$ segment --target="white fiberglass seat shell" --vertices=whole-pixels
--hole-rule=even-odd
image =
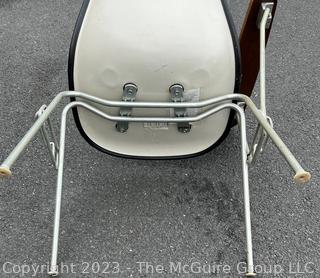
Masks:
[[[69,77],[70,89],[79,91],[110,100],[121,100],[124,83],[134,83],[138,88],[136,101],[170,102],[169,87],[174,84],[182,84],[185,90],[185,101],[197,101],[232,93],[238,90],[240,73],[237,40],[224,0],[164,0],[160,1],[148,0],[85,0],[78,19],[70,49],[69,66]],[[89,142],[100,150],[119,155],[150,158],[164,158],[189,156],[204,152],[220,141],[230,127],[230,110],[222,111],[204,120],[192,124],[191,132],[185,134],[178,131],[176,124],[129,123],[129,129],[124,133],[117,132],[114,122],[110,122],[84,109],[74,107],[74,115],[80,132]],[[169,109],[133,109],[132,116],[174,116],[174,112]],[[108,108],[96,105],[95,106],[113,115],[119,115],[119,108]],[[203,111],[199,110],[188,110],[188,115],[191,116]]]

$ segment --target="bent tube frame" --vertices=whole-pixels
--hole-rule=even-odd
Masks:
[[[266,46],[265,48],[266,42],[266,36],[265,38],[267,20],[271,13],[271,9],[267,7],[265,11],[264,11],[262,19],[260,25],[260,109],[266,116],[266,54]]]
[[[260,111],[264,114],[265,118],[269,121],[269,124],[273,127],[272,119],[267,116],[266,105],[266,33],[267,23],[271,16],[272,19],[272,14],[271,9],[267,6],[260,6],[262,17],[259,23],[258,23],[260,31]],[[258,155],[263,153],[267,143],[268,139],[268,135],[261,126],[259,123],[250,149],[251,150],[249,159],[249,163],[253,164],[256,162]]]
[[[310,179],[310,174],[306,172],[285,144],[270,125],[264,114],[260,111],[248,96],[240,94],[230,94],[198,102],[182,103],[160,102],[131,102],[111,101],[89,95],[81,92],[71,91],[66,91],[58,94],[48,106],[21,140],[9,155],[5,161],[0,165],[0,176],[6,177],[12,174],[10,169],[15,162],[49,117],[52,112],[62,100],[64,97],[74,97],[109,107],[120,107],[143,108],[201,108],[221,103],[227,101],[237,101],[244,102],[246,105],[252,112],[258,122],[269,136],[273,142],[295,173],[294,180],[298,183],[308,182]],[[204,113],[194,117],[175,118],[144,117],[126,117],[106,115],[109,120],[133,122],[172,122],[176,123],[181,122],[192,122],[200,120],[204,117]]]
[[[80,106],[105,119],[117,122],[127,120],[127,117],[111,116],[88,104],[80,101],[76,101],[67,105],[62,112],[60,135],[60,147],[58,168],[58,172],[56,196],[56,204],[54,222],[54,233],[52,247],[52,254],[49,274],[54,276],[58,275],[58,268],[57,263],[60,217],[62,193],[64,156],[65,148],[65,138],[67,113],[74,107]],[[250,205],[249,180],[248,176],[247,149],[246,126],[245,114],[242,108],[235,104],[230,103],[226,103],[213,108],[206,112],[205,112],[198,116],[188,118],[194,122],[199,121],[225,109],[232,109],[236,111],[239,117],[239,124],[241,132],[241,153],[242,159],[243,181],[245,215],[247,251],[247,257],[248,273],[253,273],[254,266],[253,263],[252,236],[251,226]],[[187,119],[177,118],[156,118],[143,117],[139,118],[130,118],[130,122],[178,122],[183,122]]]
[[[3,163],[0,168],[1,176],[11,176],[10,168],[18,158],[29,143],[46,122],[52,112],[64,97],[74,97],[88,101],[74,101],[65,106],[62,113],[58,159],[58,169],[55,214],[51,264],[50,275],[58,275],[57,266],[58,244],[59,234],[61,201],[62,195],[63,173],[65,142],[66,121],[68,112],[72,107],[80,106],[105,119],[116,122],[126,121],[127,122],[166,122],[170,123],[189,122],[195,122],[200,121],[224,109],[234,109],[237,113],[241,135],[241,148],[243,179],[244,198],[247,251],[248,277],[254,274],[251,225],[250,208],[249,184],[248,177],[248,157],[249,155],[246,134],[246,124],[244,111],[240,104],[230,103],[232,101],[244,102],[248,108],[250,108],[259,123],[280,151],[296,174],[295,179],[296,183],[301,183],[309,181],[311,176],[302,167],[274,130],[264,115],[247,96],[238,94],[232,94],[214,98],[203,101],[189,103],[145,102],[133,102],[129,103],[118,101],[111,101],[99,98],[79,92],[68,91],[58,94],[46,109],[41,114],[30,129]],[[89,104],[88,102],[101,104],[105,106],[112,107],[151,108],[193,108],[210,107],[208,110],[196,116],[179,118],[175,117],[131,117],[115,116],[105,113]]]
[[[43,125],[40,130],[40,131],[43,141],[47,147],[51,159],[56,169],[58,169],[58,160],[59,146],[54,133],[52,124],[50,118],[48,118],[47,120],[48,132],[46,129],[45,122]],[[38,111],[35,115],[35,119],[38,119],[47,107],[46,105],[43,105]],[[52,140],[51,142],[49,138],[53,139]],[[48,133],[49,130],[49,135]]]

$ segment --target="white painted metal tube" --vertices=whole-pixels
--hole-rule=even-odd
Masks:
[[[244,110],[241,107],[236,110],[240,118],[239,125],[240,123],[241,143],[242,170],[243,175],[242,176],[243,182],[244,198],[245,220],[246,233],[247,257],[247,276],[251,276],[254,275],[253,251],[252,236],[251,218],[250,205],[250,201],[249,178],[248,164],[247,153],[247,145],[248,147],[246,128],[246,120]]]
[[[301,183],[308,182],[311,177],[310,173],[306,172],[268,122],[264,114],[259,110],[248,96],[240,94],[230,94],[198,102],[182,103],[160,102],[131,102],[111,101],[99,98],[79,92],[70,91],[66,91],[57,95],[44,112],[34,124],[23,138],[5,160],[0,167],[0,176],[10,176],[11,174],[10,168],[20,155],[27,145],[37,133],[43,124],[63,97],[75,97],[96,103],[111,107],[121,107],[144,108],[198,108],[218,104],[225,101],[238,101],[245,102],[247,106],[251,110],[258,121],[263,127],[279,150],[296,174],[294,178],[297,183]],[[182,119],[174,118],[174,120],[167,118],[164,122],[168,121],[179,122],[191,122],[192,118],[187,117]],[[130,122],[140,120],[137,118],[125,118],[125,120]],[[150,117],[143,120],[150,122],[154,118]]]
[[[60,133],[60,137],[58,163],[57,185],[56,188],[56,203],[55,207],[54,228],[53,234],[52,251],[50,269],[48,273],[49,275],[56,276],[58,275],[58,268],[57,264],[58,248],[59,237],[60,217],[61,207],[62,193],[63,177],[64,165],[65,145],[66,123],[67,118],[66,117],[69,110],[69,104],[65,108],[62,113],[61,122]]]
[[[266,37],[265,39],[266,34],[265,29],[266,31],[266,26],[271,10],[270,8],[266,8],[263,15],[260,25],[260,108],[262,112],[266,115]]]
[[[57,169],[57,158],[56,154],[57,154],[59,149],[57,140],[56,139],[53,128],[50,118],[49,116],[47,120],[42,126],[40,130],[44,144],[45,144],[48,150],[50,158],[51,158],[52,162],[56,169]],[[35,119],[37,120],[41,115],[47,107],[46,105],[43,105],[35,115]],[[48,127],[48,132],[46,128],[46,127],[46,123]],[[52,143],[50,140],[50,136],[53,141]]]
[[[62,112],[60,135],[60,145],[56,195],[56,201],[54,222],[53,237],[51,260],[49,274],[53,276],[58,275],[58,268],[57,264],[58,250],[59,233],[61,209],[63,178],[65,146],[65,139],[67,114],[73,107],[80,106],[96,114],[105,119],[115,121],[123,120],[123,117],[113,117],[86,103],[78,101],[76,101],[67,105]],[[199,121],[212,115],[222,110],[230,108],[236,111],[240,119],[241,143],[241,152],[243,176],[244,201],[245,215],[246,238],[247,244],[247,255],[248,273],[253,272],[253,259],[252,236],[251,226],[250,205],[249,183],[247,159],[247,147],[246,126],[245,115],[243,109],[237,105],[232,103],[224,103],[196,117],[189,117],[189,120],[195,121]],[[145,117],[141,118],[127,118],[132,122],[139,122],[150,121],[159,122],[171,120],[173,123],[175,118],[152,118]]]
[[[10,168],[15,162],[30,142],[38,132],[41,128],[52,112],[60,102],[63,97],[64,97],[64,93],[59,93],[53,100],[43,113],[35,122],[18,144],[16,146],[14,149],[9,155],[5,161],[1,164],[0,169],[0,177],[3,176],[10,176],[11,172]]]
[[[255,117],[262,126],[269,136],[272,141],[286,160],[293,170],[295,172],[294,181],[299,184],[309,182],[311,178],[311,174],[303,169],[303,168],[288,148],[269,123],[265,116],[255,105],[249,97],[246,97],[246,103],[253,113]]]

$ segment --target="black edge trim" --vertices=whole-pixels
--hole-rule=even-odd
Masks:
[[[171,160],[184,159],[196,157],[205,154],[209,152],[221,144],[225,139],[228,135],[231,129],[234,125],[235,111],[231,110],[227,125],[225,130],[221,137],[210,147],[200,152],[188,155],[180,156],[159,157],[155,157],[133,156],[116,153],[105,149],[100,146],[91,140],[89,136],[85,132],[82,127],[77,109],[77,106],[72,109],[76,125],[80,133],[85,140],[92,146],[100,151],[116,157],[131,159],[148,160]],[[72,92],[74,89],[74,62],[76,47],[79,35],[81,28],[90,0],[84,0],[78,17],[76,23],[71,42],[69,51],[68,70],[69,88]],[[229,27],[233,42],[235,55],[236,68],[235,77],[236,75],[234,93],[239,93],[241,81],[241,64],[240,49],[239,42],[235,26],[230,12],[228,7],[227,0],[221,0],[222,5],[226,16]],[[75,101],[75,97],[71,97],[71,101]]]
[[[85,16],[90,0],[84,0],[81,7],[75,26],[72,37],[69,50],[68,67],[68,76],[69,90],[74,91],[74,64],[76,47],[83,20]],[[76,125],[80,133],[84,138],[86,140],[91,144],[91,140],[86,134],[81,125],[78,112],[77,107],[73,107],[72,110]],[[72,103],[72,101],[76,101],[76,97],[71,97],[70,99]]]

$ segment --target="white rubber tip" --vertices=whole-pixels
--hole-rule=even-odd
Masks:
[[[49,272],[48,270],[48,275],[53,276],[51,277],[55,277],[59,275],[58,270],[58,265],[51,265],[50,268]]]
[[[8,168],[10,167],[2,166],[0,168],[0,178],[8,178],[12,176],[12,173],[10,169]]]
[[[309,172],[303,171],[301,171],[297,173],[294,177],[294,181],[298,184],[303,184],[309,182],[311,178],[311,174]]]
[[[246,273],[246,277],[255,277],[256,275],[256,273]]]
[[[59,275],[58,271],[52,270],[48,272],[48,275],[52,277],[57,277]]]

